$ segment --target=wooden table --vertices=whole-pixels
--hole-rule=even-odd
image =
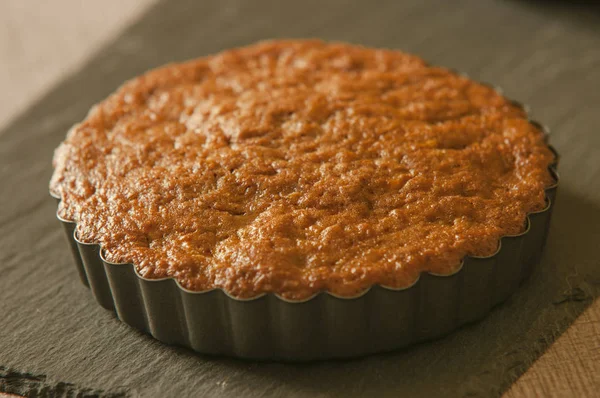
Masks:
[[[238,395],[243,396],[424,396],[597,396],[600,385],[600,300],[594,301],[600,290],[600,133],[600,7],[577,3],[515,0],[407,1],[354,2],[305,0],[301,2],[224,0],[168,2],[113,0],[98,3],[67,0],[29,5],[19,0],[6,0],[0,4],[0,127],[0,176],[3,188],[0,192],[0,272],[0,391],[51,396],[70,393],[106,396]],[[88,291],[79,285],[57,222],[53,218],[55,204],[46,196],[52,151],[71,124],[83,118],[87,109],[126,79],[149,68],[173,60],[181,60],[270,37],[320,37],[402,49],[420,54],[434,63],[465,71],[474,78],[502,85],[507,95],[531,105],[534,117],[553,128],[552,142],[561,154],[561,184],[546,253],[533,276],[510,301],[496,309],[485,321],[464,328],[445,338],[396,353],[343,362],[330,362],[296,365],[248,362],[199,356],[182,349],[167,347],[128,328],[95,304]]]

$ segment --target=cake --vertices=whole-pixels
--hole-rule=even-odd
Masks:
[[[55,153],[50,192],[60,199],[58,216],[76,223],[78,241],[101,244],[103,257],[111,263],[132,263],[140,276],[148,279],[173,278],[184,288],[195,293],[220,288],[235,298],[252,298],[268,292],[289,300],[304,300],[322,291],[341,297],[355,297],[376,284],[397,289],[411,286],[423,271],[443,276],[456,272],[465,256],[491,256],[498,250],[500,237],[522,233],[527,225],[527,214],[546,208],[545,190],[555,182],[548,169],[555,159],[540,128],[529,121],[523,109],[490,87],[446,69],[429,65],[420,58],[403,52],[312,40],[274,40],[160,68],[129,81],[90,111],[85,120],[73,127]]]

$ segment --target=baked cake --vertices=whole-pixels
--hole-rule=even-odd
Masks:
[[[546,207],[545,189],[554,182],[547,168],[555,160],[538,126],[529,122],[524,110],[491,88],[443,68],[427,65],[421,58],[398,51],[311,40],[280,40],[260,43],[179,64],[168,65],[131,80],[92,109],[84,121],[74,126],[55,153],[50,192],[60,198],[59,216],[77,223],[77,237],[83,242],[101,244],[106,261],[133,264],[141,276],[149,279],[173,277],[187,290],[200,291],[219,288],[236,297],[247,298],[271,292],[290,300],[302,300],[322,290],[349,298],[376,284],[397,288],[411,286],[423,271],[444,275],[455,272],[465,256],[489,256],[497,251],[500,237],[520,233],[526,226],[526,214]]]

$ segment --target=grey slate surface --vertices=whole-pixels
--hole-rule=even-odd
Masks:
[[[600,293],[600,62],[600,8],[580,3],[506,0],[400,1],[359,2],[312,0],[294,1],[192,0],[161,2],[73,76],[64,81],[0,134],[0,391],[42,396],[229,396],[260,397],[283,396],[499,396]],[[466,327],[442,339],[397,352],[360,359],[303,364],[259,363],[201,356],[183,349],[165,346],[119,322],[113,315],[96,305],[89,291],[80,284],[55,214],[55,204],[46,193],[52,152],[72,124],[82,119],[90,106],[112,92],[122,81],[145,70],[170,61],[183,60],[272,37],[319,37],[401,49],[419,54],[433,63],[462,70],[474,78],[502,86],[508,96],[532,106],[534,118],[553,128],[552,142],[561,154],[561,183],[546,252],[534,274],[506,304],[499,307],[484,321]]]

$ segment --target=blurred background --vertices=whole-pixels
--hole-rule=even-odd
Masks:
[[[0,96],[0,130],[16,114],[22,112],[33,99],[47,90],[58,81],[81,66],[84,61],[116,35],[143,12],[145,8],[152,4],[154,0],[112,0],[92,1],[70,0],[42,1],[33,2],[18,0],[1,0],[0,5],[0,86],[3,92]]]

